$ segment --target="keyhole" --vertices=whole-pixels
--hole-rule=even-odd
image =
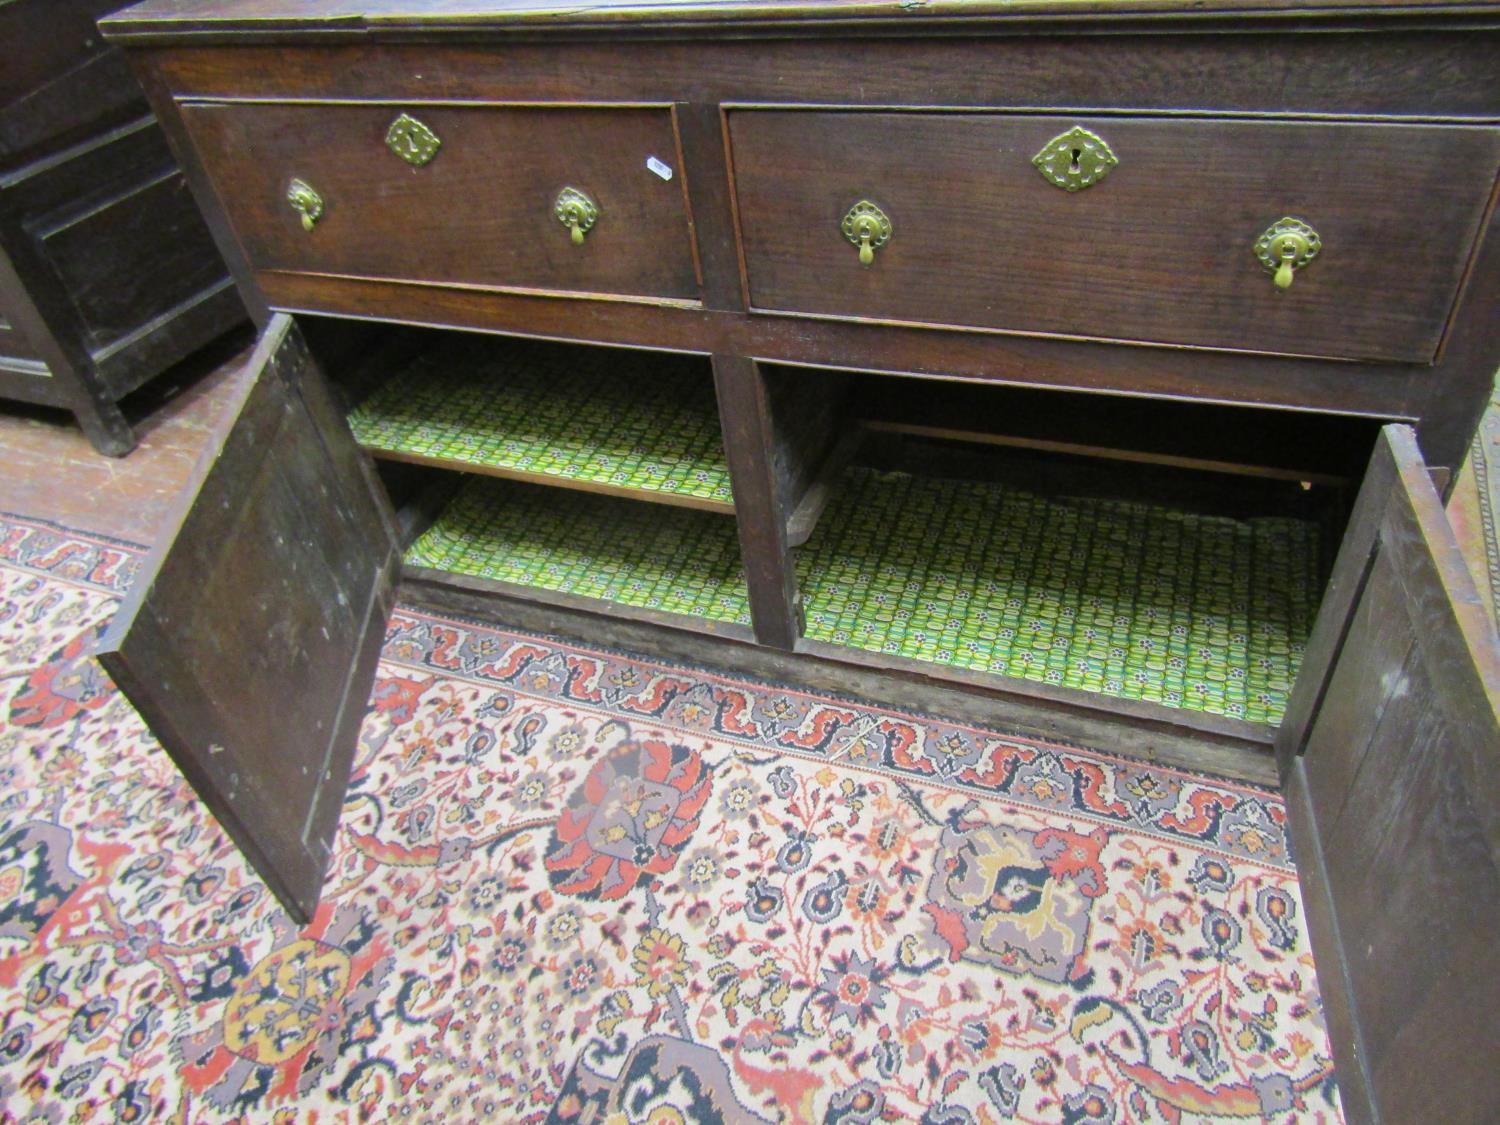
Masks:
[[[1081,170],[1080,159],[1082,151],[1080,147],[1071,149],[1071,163],[1069,169],[1069,173],[1075,175],[1079,174]]]

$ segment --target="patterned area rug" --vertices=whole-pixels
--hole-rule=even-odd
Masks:
[[[306,929],[291,926],[87,653],[138,564],[133,550],[33,523],[0,521],[0,1122],[445,1122],[744,1123],[1338,1121],[1337,1097],[1280,802],[1260,790],[1120,759],[405,611],[392,621],[322,907]]]

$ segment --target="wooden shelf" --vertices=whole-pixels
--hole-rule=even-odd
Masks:
[[[1284,517],[1242,520],[1186,513],[1140,502],[1044,497],[1002,485],[851,468],[797,562],[809,638],[848,647],[1263,723],[1279,723],[1319,601],[1318,525]]]
[[[411,565],[660,612],[748,626],[750,613],[734,524],[701,512],[653,509],[614,498],[580,493],[562,497],[537,487],[473,477],[407,551],[404,560]]]
[[[380,457],[720,513],[734,511],[711,374],[705,361],[693,357],[518,341],[466,342],[420,356],[351,412],[350,425],[360,445]]]

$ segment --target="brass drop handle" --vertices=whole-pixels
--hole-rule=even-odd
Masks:
[[[599,209],[596,203],[586,194],[580,190],[572,187],[565,187],[559,195],[555,203],[554,213],[559,221],[570,228],[570,239],[574,245],[583,245],[587,231],[591,229],[598,219]]]
[[[293,209],[299,213],[304,231],[311,232],[324,211],[324,203],[318,192],[309,183],[294,177],[290,182],[286,194],[286,199]]]
[[[1255,245],[1255,254],[1266,269],[1272,271],[1274,284],[1279,289],[1284,290],[1292,286],[1294,271],[1305,267],[1321,250],[1321,238],[1311,225],[1294,217],[1286,216],[1262,233]]]
[[[874,250],[889,241],[893,231],[891,220],[878,206],[868,200],[861,200],[852,206],[842,219],[841,229],[846,239],[858,247],[859,262],[868,267],[874,262]]]
[[[1279,240],[1280,261],[1273,278],[1274,284],[1281,289],[1289,288],[1293,280],[1294,262],[1307,251],[1305,240],[1295,235],[1288,235]]]

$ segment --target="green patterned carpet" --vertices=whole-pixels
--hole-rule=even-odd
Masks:
[[[1316,524],[1291,519],[1232,520],[1119,501],[1047,498],[992,484],[927,478],[855,468],[797,560],[809,637],[835,644],[1261,722],[1279,723],[1316,608],[1319,580]],[[635,606],[741,623],[750,621],[733,524],[722,517],[475,478],[406,556],[411,563]]]
[[[934,479],[855,468],[802,554],[798,569],[807,610],[807,636],[853,647],[1262,722],[1279,723],[1316,608],[1318,528],[1310,522],[1284,519],[1237,520],[1187,514],[1143,503],[1042,497],[992,484]]]
[[[407,550],[407,563],[634,606],[727,622],[750,623],[748,601],[741,570],[735,522],[720,515],[476,477],[469,480],[436,523]]]
[[[357,408],[348,419],[358,441],[371,451],[692,499],[729,510],[733,503],[711,375],[705,362],[699,358],[517,341],[503,350],[484,347],[453,348],[421,357]]]

